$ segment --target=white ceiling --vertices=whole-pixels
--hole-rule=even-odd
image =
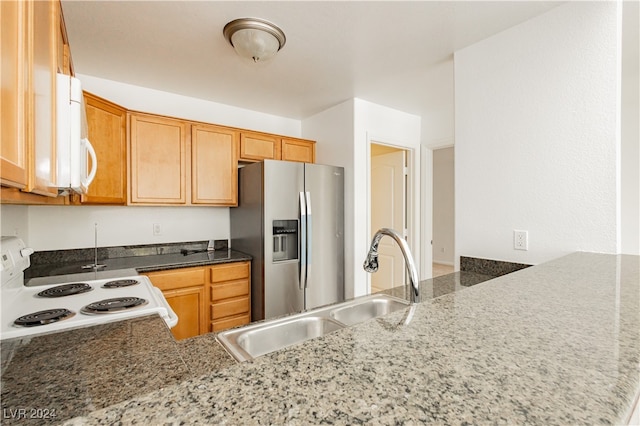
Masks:
[[[443,1],[400,2],[396,1],[359,2],[353,1],[292,1],[286,2],[254,1],[136,1],[132,2],[63,0],[62,4],[76,72],[301,120],[347,99],[355,97],[418,115],[425,116],[434,84],[428,77],[430,68],[451,58],[453,52],[547,11],[562,2],[520,1],[509,2]],[[223,37],[222,30],[227,22],[240,17],[257,17],[270,20],[283,29],[287,38],[286,45],[271,62],[255,64],[239,57]]]

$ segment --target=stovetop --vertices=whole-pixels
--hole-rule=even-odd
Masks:
[[[31,336],[125,319],[155,313],[159,314],[171,328],[177,323],[177,318],[164,298],[160,290],[153,286],[148,277],[139,275],[83,281],[76,281],[31,287],[16,284],[2,287],[0,339]],[[39,325],[31,326],[21,326],[13,323],[17,319],[37,312],[59,310],[70,310],[74,315],[67,315],[65,319],[55,322]],[[72,286],[83,289],[74,294],[57,297],[43,297],[38,294],[55,289],[54,294],[68,291]],[[129,309],[123,309],[121,299],[136,299],[136,306]],[[87,307],[98,302],[104,302],[98,305],[98,310],[90,312]],[[112,312],[105,312],[104,306],[117,308]],[[117,285],[125,280],[127,285]]]

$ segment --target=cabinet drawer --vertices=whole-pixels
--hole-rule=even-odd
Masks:
[[[249,267],[250,263],[248,262],[243,262],[239,263],[231,263],[212,267],[210,271],[210,282],[215,283],[235,280],[249,277],[250,271]]]
[[[211,319],[214,320],[222,319],[222,318],[230,316],[237,315],[249,312],[249,297],[237,299],[218,303],[211,305]]]
[[[221,300],[226,299],[243,296],[248,296],[249,292],[249,282],[247,279],[211,285],[211,301],[214,302]]]
[[[234,327],[249,324],[250,322],[250,315],[243,315],[236,317],[231,318],[227,318],[220,320],[211,322],[210,329],[211,332],[218,332]]]
[[[205,268],[188,268],[190,269],[155,272],[145,274],[152,280],[153,285],[163,290],[169,290],[204,285],[205,279]]]

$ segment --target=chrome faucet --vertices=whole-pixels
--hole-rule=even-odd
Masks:
[[[389,228],[382,228],[377,231],[372,240],[371,245],[363,266],[365,271],[372,273],[378,271],[378,245],[383,236],[387,235],[393,238],[399,246],[403,254],[411,286],[410,297],[410,302],[415,303],[420,302],[419,285],[419,279],[415,263],[407,242],[397,231]]]

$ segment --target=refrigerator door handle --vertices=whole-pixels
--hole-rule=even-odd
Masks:
[[[306,268],[305,287],[306,289],[308,286],[308,280],[307,278],[310,273],[310,269],[312,264],[312,238],[313,234],[311,205],[311,197],[310,192],[305,192],[306,200],[306,212],[307,216],[306,221],[307,222],[306,227],[306,247],[307,245],[306,254]]]
[[[299,192],[300,210],[300,250],[299,273],[299,287],[302,291],[306,286],[306,279],[307,273],[306,269],[307,259],[307,213],[305,192]]]

